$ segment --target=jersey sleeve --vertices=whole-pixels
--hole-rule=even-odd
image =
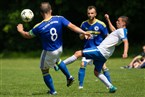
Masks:
[[[62,16],[60,16],[61,21],[64,26],[69,26],[67,25],[71,22]]]
[[[103,35],[106,36],[109,34],[108,30],[106,26],[103,26],[102,29]]]
[[[127,29],[122,29],[124,30],[120,30],[120,36],[121,40],[127,39]]]
[[[38,28],[38,26],[42,23],[40,23],[36,24],[33,28],[33,29],[30,30],[29,33],[32,37],[35,37],[39,34],[40,30]]]
[[[29,33],[32,37],[33,37],[37,36],[32,32],[34,31],[30,30]]]
[[[83,21],[80,26],[81,29],[85,31],[86,30],[84,25],[85,21]]]

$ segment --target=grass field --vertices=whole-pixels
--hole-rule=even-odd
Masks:
[[[128,64],[131,60],[130,58],[126,59],[116,58],[110,58],[107,62],[107,66],[109,67],[112,80],[113,83],[118,89],[116,93],[110,94],[103,83],[99,81],[95,81],[97,78],[94,76],[93,71],[93,66],[87,66],[86,73],[86,75],[84,85],[84,89],[82,90],[78,90],[78,83],[77,76],[79,68],[80,60],[79,60],[72,64],[68,66],[68,68],[73,76],[75,77],[75,81],[73,85],[72,86],[68,88],[66,85],[66,80],[65,78],[60,71],[57,72],[52,69],[50,71],[52,75],[56,90],[59,94],[55,96],[58,97],[145,97],[145,70],[141,69],[128,69],[130,70],[124,69],[120,69],[120,66],[123,66]],[[41,73],[39,69],[39,58],[18,58],[10,59],[12,58],[6,59],[7,58],[3,59],[1,57],[0,64],[0,97],[44,97],[53,96],[51,95],[45,94],[48,90],[46,86],[44,84]]]

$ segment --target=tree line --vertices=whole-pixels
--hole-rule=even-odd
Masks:
[[[93,0],[46,0],[44,1],[49,1],[52,6],[53,11],[53,15],[61,15],[65,17],[73,23],[77,25],[78,26],[80,26],[81,22],[87,19],[86,10],[89,5],[93,5],[96,6],[98,15],[97,14],[97,18],[105,22],[107,26],[108,26],[104,16],[105,13],[108,13],[113,24],[114,25],[116,25],[116,21],[119,16],[125,15],[129,17],[129,21],[130,21],[128,28],[128,36],[130,44],[130,45],[134,45],[138,44],[143,45],[145,42],[145,34],[144,30],[145,20],[145,13],[144,15],[145,9],[145,0]],[[39,40],[39,38],[36,38],[29,40],[22,38],[20,34],[17,31],[16,27],[18,23],[23,23],[26,29],[24,30],[29,30],[36,24],[42,21],[42,18],[39,12],[39,4],[43,1],[37,0],[1,0],[0,3],[0,39],[1,43],[0,52],[5,51],[23,51],[40,50],[41,48],[41,44]],[[63,36],[64,46],[65,47],[69,49],[76,48],[81,48],[83,42],[79,39],[78,34],[75,34],[71,31],[65,28],[64,27],[64,32]],[[20,16],[21,11],[26,8],[28,8],[33,11],[35,15],[33,21],[26,23],[23,22]]]

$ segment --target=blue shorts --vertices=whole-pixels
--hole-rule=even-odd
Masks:
[[[100,52],[97,47],[92,47],[94,48],[88,48],[83,50],[83,57],[85,57],[87,59],[93,59],[93,64],[95,65],[95,69],[99,72],[101,72],[102,68],[104,64],[107,60],[105,58]]]

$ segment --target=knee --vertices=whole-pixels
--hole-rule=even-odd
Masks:
[[[102,70],[103,72],[108,71],[110,70],[106,67],[104,68],[103,66]]]
[[[78,51],[76,51],[74,55],[78,58],[82,56],[82,51],[80,50]]]
[[[87,63],[86,61],[83,61],[80,66],[83,68],[86,67]]]
[[[107,67],[105,63],[102,68],[102,69],[106,69]]]
[[[42,74],[44,75],[49,74],[49,69],[41,69]]]

